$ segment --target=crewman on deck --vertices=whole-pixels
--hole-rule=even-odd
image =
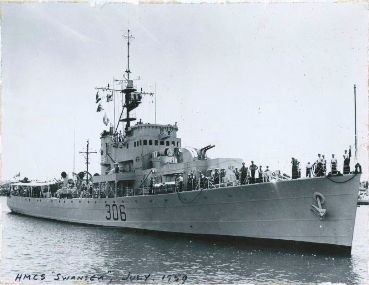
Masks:
[[[350,172],[350,165],[351,151],[351,147],[350,145],[349,152],[348,154],[346,149],[345,152],[343,156],[344,159],[343,174],[349,174]]]
[[[214,184],[219,184],[220,182],[220,178],[219,169],[216,168],[215,170],[214,177]]]
[[[258,167],[253,163],[255,162],[251,161],[251,164],[249,168],[250,168],[251,176],[251,182],[252,184],[255,183],[255,173],[257,169],[258,171]]]
[[[291,161],[292,169],[292,179],[297,179],[298,177],[298,166],[297,161],[296,159],[292,157]]]
[[[326,167],[327,161],[326,163],[325,155],[322,155],[322,164],[323,174],[326,175]]]
[[[240,170],[241,174],[241,185],[247,184],[246,183],[247,174],[248,170],[247,167],[246,167],[244,162],[243,161],[242,166]]]
[[[264,174],[266,182],[269,182],[270,180],[271,174],[271,170],[270,172],[269,166],[266,166],[266,171],[265,169]]]
[[[324,175],[323,172],[323,162],[322,158],[320,154],[318,154],[318,160],[316,162],[315,172],[315,176],[320,177]]]
[[[262,168],[262,167],[260,164],[258,171],[258,181],[259,183],[263,183],[264,181],[264,177],[263,173],[264,175]]]
[[[296,158],[297,168],[297,177],[300,178],[301,178],[301,173],[300,160],[299,162]]]
[[[308,162],[306,166],[306,177],[311,177],[311,174],[312,166],[310,162]]]
[[[332,154],[331,163],[331,174],[337,174],[337,159],[336,159],[334,154]]]
[[[178,178],[178,183],[179,191],[182,191],[183,189],[183,177],[181,173]]]
[[[221,169],[220,170],[220,183],[224,183],[225,182],[226,172],[224,168],[223,168]]]
[[[188,174],[187,178],[188,176],[187,183],[187,191],[193,190],[194,188],[194,175],[192,171]]]
[[[240,178],[240,174],[237,167],[236,169],[235,167],[234,172],[236,180],[239,180]]]

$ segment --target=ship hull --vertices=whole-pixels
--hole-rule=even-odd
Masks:
[[[360,175],[351,174],[339,177],[302,179],[213,189],[175,193],[114,198],[81,198],[68,199],[46,198],[33,198],[17,196],[10,196],[7,202],[11,212],[37,217],[67,222],[113,227],[128,228],[152,231],[200,235],[205,236],[242,237],[252,240],[260,240],[289,241],[351,249],[355,222]],[[321,219],[312,209],[312,205],[318,206],[314,196],[316,192],[322,193],[325,201],[322,207],[326,209],[326,215]]]

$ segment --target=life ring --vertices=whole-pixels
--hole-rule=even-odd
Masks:
[[[325,199],[324,195],[319,192],[314,192],[313,196],[314,200],[317,200],[318,196],[319,197],[321,205],[323,205],[325,203]]]

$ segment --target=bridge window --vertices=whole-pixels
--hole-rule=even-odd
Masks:
[[[134,147],[136,147],[136,142],[134,142]]]
[[[149,145],[152,145],[152,140],[149,140]]]
[[[175,141],[172,141],[172,145],[175,146]]]
[[[177,140],[177,147],[179,147],[179,142]]]
[[[160,141],[160,145],[164,145],[164,141]]]
[[[158,143],[158,140],[155,140],[155,144],[157,147]]]
[[[147,140],[143,140],[143,145],[147,145]]]
[[[170,142],[168,141],[166,141],[166,146],[169,146]]]

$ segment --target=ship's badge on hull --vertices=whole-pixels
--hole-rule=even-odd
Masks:
[[[327,212],[327,209],[326,209],[321,206],[325,203],[325,199],[324,195],[318,192],[314,192],[313,197],[313,198],[316,203],[316,205],[311,205],[311,209],[315,215],[319,216],[320,220],[322,220],[325,216]]]

